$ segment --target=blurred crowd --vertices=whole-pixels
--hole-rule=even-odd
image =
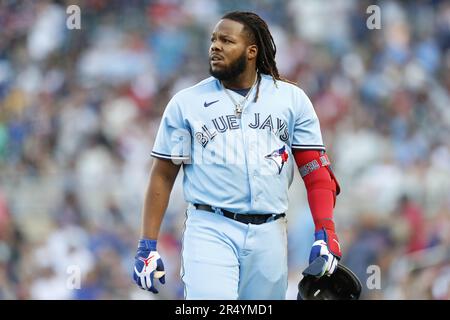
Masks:
[[[147,0],[21,1],[5,0],[0,2],[0,299],[182,299],[183,287],[179,277],[181,240],[185,210],[180,175],[176,182],[158,243],[167,271],[166,284],[156,296],[137,288],[132,280],[133,260],[139,236],[143,198],[152,160],[150,153],[162,113],[170,97],[176,92],[209,76],[207,57],[210,32],[222,14],[232,10],[256,11],[268,22],[277,45],[277,63],[281,74],[299,85],[312,100],[321,123],[324,140],[342,189],[335,210],[335,218],[344,256],[342,262],[355,271],[363,282],[363,299],[450,299],[450,3],[446,1],[372,1],[260,0],[256,1],[218,0]],[[287,298],[294,300],[302,269],[306,266],[314,229],[301,179],[296,172],[296,180],[290,190],[289,229],[289,286]],[[66,7],[75,3],[81,8],[81,29],[68,30]],[[367,28],[367,6],[377,4],[381,9],[381,30]]]

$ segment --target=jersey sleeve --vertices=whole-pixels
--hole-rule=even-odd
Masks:
[[[311,102],[308,96],[301,90],[298,91],[296,105],[297,115],[295,123],[292,144],[292,149],[306,149],[325,150],[325,146],[323,144],[319,120]]]
[[[185,161],[190,159],[191,147],[191,135],[188,126],[185,121],[180,107],[175,98],[172,98],[169,102],[163,114],[156,137],[152,151],[150,156],[163,159],[168,159]]]

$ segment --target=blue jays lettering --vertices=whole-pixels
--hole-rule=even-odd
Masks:
[[[201,127],[201,131],[197,131],[194,135],[197,142],[201,144],[204,149],[208,144],[211,141],[216,137],[218,133],[224,133],[229,130],[234,130],[240,128],[237,117],[233,114],[229,115],[224,115],[211,119],[211,125],[203,124]],[[282,142],[288,142],[289,136],[288,127],[286,121],[277,117],[273,117],[270,113],[263,121],[260,113],[255,113],[253,121],[247,125],[250,129],[269,130],[276,134]],[[274,123],[274,119],[276,119],[276,126]]]

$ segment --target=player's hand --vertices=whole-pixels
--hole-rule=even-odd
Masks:
[[[165,283],[165,276],[164,265],[162,260],[159,254],[156,249],[157,240],[141,239],[139,243],[135,259],[133,278],[137,285],[142,289],[150,291],[156,294],[158,291],[155,287],[154,283],[155,279],[159,279],[162,285]]]
[[[342,255],[338,239],[334,231],[325,229],[321,229],[315,233],[315,241],[311,249],[309,261],[311,267],[316,260],[315,276],[320,277],[324,275],[331,275],[336,269],[338,262]],[[320,257],[322,259],[316,259]]]

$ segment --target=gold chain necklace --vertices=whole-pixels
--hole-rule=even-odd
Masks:
[[[236,101],[228,91],[228,90],[223,84],[220,80],[220,82],[223,89],[229,98],[233,103],[235,106],[235,114],[237,118],[240,118],[242,113],[243,108],[245,105],[251,93],[257,82],[258,77],[256,76],[255,80],[252,86],[244,98],[240,103],[237,103]]]

